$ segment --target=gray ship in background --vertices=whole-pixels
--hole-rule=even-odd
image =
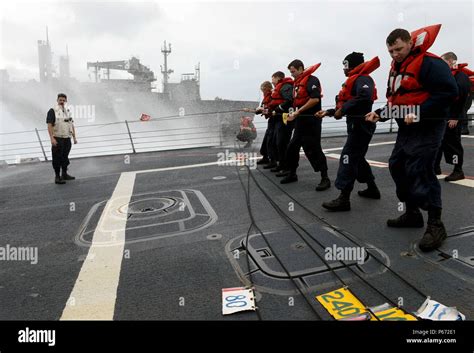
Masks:
[[[86,68],[95,82],[81,82],[71,76],[69,66],[69,53],[59,57],[58,71],[53,64],[53,53],[47,32],[45,40],[38,40],[39,81],[33,80],[22,82],[10,81],[7,70],[0,70],[1,90],[0,160],[12,163],[36,160],[49,160],[50,148],[45,122],[46,111],[54,104],[58,92],[65,92],[69,98],[68,103],[72,109],[80,145],[74,147],[71,157],[163,150],[223,145],[233,142],[239,129],[241,109],[258,105],[258,101],[235,101],[217,97],[213,100],[202,100],[200,93],[200,64],[196,65],[195,72],[182,74],[180,82],[170,82],[170,76],[174,71],[168,67],[168,57],[171,53],[171,45],[165,42],[161,50],[164,60],[161,70],[163,85],[160,93],[152,85],[157,79],[155,73],[135,57],[125,60],[87,62]],[[111,72],[115,70],[129,73],[133,77],[129,79],[111,79]],[[13,144],[22,144],[21,150]]]

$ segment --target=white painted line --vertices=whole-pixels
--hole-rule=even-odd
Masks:
[[[459,180],[457,181],[452,181],[448,183],[455,184],[469,187],[474,188],[474,180],[466,178],[466,179]],[[439,179],[443,179],[448,175],[444,174],[440,174],[442,175],[437,175],[437,178]]]
[[[120,216],[114,211],[121,206],[130,202],[136,175],[134,172],[126,172],[121,174],[112,196],[107,203],[101,216],[93,236],[92,243],[70,296],[65,307],[60,320],[113,320],[116,298],[124,249],[127,212]],[[103,247],[94,245],[94,243],[110,242],[111,238],[117,243],[113,246]],[[108,228],[116,229],[112,232],[104,231]],[[109,216],[114,212],[114,217]]]
[[[230,160],[226,160],[206,163],[187,165],[172,167],[160,168],[154,169],[150,169],[134,171],[133,173],[139,174],[143,173],[158,172],[164,171],[177,170],[202,167],[217,165],[224,166],[230,166],[235,167],[235,165],[230,165],[232,163],[241,163],[242,161],[243,160],[233,159],[228,159]],[[259,159],[262,157],[250,157],[249,160],[254,160]]]
[[[467,179],[467,178],[462,180],[451,182],[450,183],[474,188],[474,180],[472,179]],[[370,160],[367,160],[368,164],[372,166],[382,168],[388,168],[388,163]],[[329,153],[325,155],[331,158],[340,159],[340,154]],[[446,174],[442,174],[437,176],[438,179],[443,179],[447,176]]]
[[[176,170],[192,168],[209,166],[216,165],[220,163],[228,162],[228,163],[232,162],[236,162],[236,160],[228,160],[230,161],[218,162],[213,162],[197,164],[189,165],[178,166],[174,167],[160,168],[154,169],[140,170],[133,172],[136,173],[145,173],[156,172],[165,171]]]
[[[474,136],[468,135],[461,135],[461,137],[466,138],[474,138]]]
[[[388,163],[376,161],[371,160],[367,160],[368,164],[372,166],[382,168],[386,168],[388,167]],[[336,159],[340,159],[340,154],[329,153],[325,156]]]
[[[377,146],[388,145],[395,144],[396,141],[387,141],[389,142],[385,142],[375,143],[369,144],[369,147]],[[342,147],[339,147],[335,148],[323,149],[323,152],[336,151],[341,150],[344,148]]]

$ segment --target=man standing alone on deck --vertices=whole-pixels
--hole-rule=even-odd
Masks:
[[[67,101],[67,96],[63,93],[59,93],[57,97],[57,105],[48,111],[46,121],[48,128],[48,132],[51,140],[52,150],[52,163],[55,174],[55,184],[65,184],[65,180],[74,180],[75,178],[67,173],[68,164],[70,164],[68,156],[71,149],[71,135],[76,145],[77,141],[71,111],[64,106]]]
[[[396,120],[399,127],[396,142],[389,161],[389,169],[396,186],[396,192],[400,201],[406,203],[406,212],[398,218],[387,220],[388,227],[424,227],[424,220],[419,208],[429,211],[426,231],[418,244],[422,251],[434,250],[440,246],[447,236],[441,217],[442,206],[440,185],[434,170],[434,164],[445,130],[451,104],[458,94],[458,89],[449,67],[442,59],[435,55],[427,52],[435,40],[441,25],[436,25],[420,29],[411,33],[403,29],[396,29],[390,33],[386,40],[388,50],[393,60],[389,76],[387,92],[388,106],[366,114],[366,121],[388,120],[395,113],[400,117]]]

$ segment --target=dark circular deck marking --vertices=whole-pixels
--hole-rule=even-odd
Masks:
[[[190,235],[215,223],[218,217],[210,204],[200,191],[191,189],[183,190],[171,190],[139,194],[134,195],[129,203],[125,198],[121,205],[112,209],[106,208],[108,200],[104,200],[93,205],[80,227],[75,237],[76,244],[83,246],[91,246],[94,233],[104,212],[107,217],[121,218],[127,217],[125,244],[129,244],[166,238]],[[105,240],[99,243],[95,243],[96,246],[115,246],[114,233],[124,229],[116,229],[112,226],[100,230],[110,234],[110,240]],[[216,236],[222,234],[208,232]]]
[[[122,206],[119,208],[119,212],[124,214],[135,215],[140,215],[155,214],[166,213],[172,209],[177,205],[179,201],[175,198],[169,197],[158,197],[156,198],[151,198],[140,200],[138,200]]]

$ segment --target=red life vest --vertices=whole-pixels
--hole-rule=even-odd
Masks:
[[[293,79],[289,77],[286,77],[281,80],[278,83],[273,90],[271,94],[271,102],[269,107],[270,111],[274,110],[278,105],[282,104],[285,100],[281,95],[280,91],[281,91],[282,86],[286,84],[291,84],[293,87]]]
[[[467,68],[468,63],[463,63],[461,64],[457,64],[455,68],[451,68],[451,71],[454,77],[457,73],[461,72],[463,72],[469,77],[471,84],[471,91],[474,91],[474,72]]]
[[[337,100],[336,109],[342,108],[342,105],[349,100],[354,98],[351,92],[354,84],[358,77],[362,76],[366,76],[370,77],[369,74],[376,70],[380,65],[379,57],[375,57],[371,60],[363,63],[357,66],[350,71],[346,80],[343,86],[338,95]],[[377,99],[377,91],[374,86],[372,97],[373,102]]]
[[[264,94],[264,95],[261,106],[265,109],[269,109],[269,106],[270,108],[272,98],[271,97],[272,92],[270,91],[265,93]],[[263,116],[267,119],[271,117],[271,114],[266,114]]]
[[[255,132],[256,130],[256,129],[253,123],[251,118],[249,117],[243,117],[243,119],[241,123],[241,129],[242,131],[244,127],[245,128],[250,127],[252,132]]]
[[[393,59],[389,77],[387,97],[389,104],[396,105],[405,105],[409,106],[422,104],[429,97],[429,93],[423,88],[419,81],[419,74],[424,57],[429,56],[439,58],[439,57],[426,51],[432,46],[438,34],[442,24],[438,24],[422,28],[411,33],[411,37],[413,42],[413,46],[409,55],[401,64],[399,70],[396,69],[396,65]]]
[[[266,93],[264,93],[264,98],[263,96],[262,104],[263,108],[268,108],[270,106],[272,98],[272,92],[270,91]]]
[[[320,67],[321,63],[319,63],[305,69],[302,74],[297,77],[294,82],[293,93],[293,108],[302,107],[310,98],[306,88],[308,80],[312,73],[316,71]],[[322,93],[321,96],[322,98]]]

